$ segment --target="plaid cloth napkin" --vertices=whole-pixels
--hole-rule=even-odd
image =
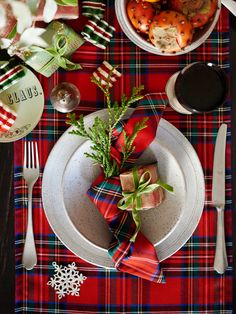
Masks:
[[[134,243],[130,241],[136,230],[135,222],[127,211],[122,211],[116,206],[122,196],[122,191],[119,177],[112,178],[104,180],[103,174],[97,178],[92,186],[88,191],[88,195],[97,207],[106,220],[113,235],[108,251],[117,269],[137,276],[149,280],[156,282],[165,282],[156,253],[154,246],[150,242],[140,231]],[[134,163],[141,154],[149,145],[155,137],[159,121],[167,102],[166,95],[161,93],[155,96],[142,100],[124,127],[127,135],[132,135],[135,124],[148,116],[147,127],[139,132],[133,144],[135,149],[127,162]],[[121,155],[123,144],[123,133],[120,133],[111,150],[111,154],[120,165],[121,159]]]
[[[229,52],[230,45],[229,32],[229,15],[227,10],[222,6],[220,18],[213,32],[203,45],[190,53],[171,57],[159,56],[145,52],[136,46],[124,35],[115,17],[114,0],[107,0],[106,20],[113,23],[117,31],[105,52],[86,42],[73,56],[73,61],[81,63],[84,71],[70,72],[59,70],[48,79],[38,75],[40,81],[44,88],[45,104],[43,115],[37,127],[27,136],[27,140],[37,140],[39,147],[41,172],[33,192],[33,202],[34,230],[37,250],[38,264],[32,271],[26,271],[21,263],[27,220],[27,187],[22,176],[22,167],[24,140],[15,141],[14,174],[15,212],[16,275],[15,313],[80,314],[120,314],[124,313],[141,314],[231,314],[233,301],[232,288],[233,281],[232,264],[232,218],[233,214],[232,197],[231,144],[231,132],[232,110],[230,98],[225,102],[224,106],[213,112],[201,115],[180,115],[167,106],[163,117],[180,130],[188,139],[196,150],[204,170],[206,189],[204,210],[198,226],[189,241],[177,252],[161,263],[166,279],[166,284],[159,284],[122,272],[93,265],[76,256],[62,244],[50,227],[44,212],[41,195],[42,174],[49,154],[58,139],[68,127],[65,123],[65,115],[54,111],[49,99],[52,88],[60,82],[68,81],[78,86],[81,94],[81,101],[76,113],[88,114],[105,107],[103,94],[90,81],[92,73],[105,60],[114,65],[118,65],[123,77],[111,89],[113,98],[119,100],[122,93],[130,94],[132,86],[144,85],[147,93],[163,92],[167,81],[171,75],[180,70],[186,65],[196,61],[212,62],[220,66],[228,73],[230,69]],[[213,152],[218,129],[222,122],[228,123],[226,166],[226,195],[225,222],[226,242],[229,267],[224,275],[217,274],[213,269],[216,235],[216,211],[211,202]],[[47,283],[54,273],[53,261],[60,265],[67,265],[75,262],[79,270],[88,278],[81,288],[79,297],[68,296],[59,300],[53,289]],[[70,25],[80,32],[87,19],[71,22]]]

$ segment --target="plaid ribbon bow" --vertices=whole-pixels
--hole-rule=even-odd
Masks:
[[[136,225],[129,213],[121,210],[117,206],[122,197],[122,191],[119,177],[105,179],[102,173],[95,181],[87,193],[89,198],[92,200],[106,220],[113,237],[108,249],[108,253],[117,269],[148,280],[160,283],[165,282],[163,274],[153,244],[139,231],[135,243],[130,241],[136,231]],[[146,95],[144,99],[140,101],[134,112],[124,127],[128,135],[133,134],[133,129],[136,123],[145,117],[148,117],[147,123],[147,127],[139,132],[134,142],[135,149],[133,154],[130,157],[126,165],[128,167],[136,162],[137,159],[155,138],[158,125],[167,101],[166,95],[163,93]],[[122,148],[124,141],[122,130],[119,128],[120,133],[114,143],[111,152],[111,156],[119,160],[121,157]]]

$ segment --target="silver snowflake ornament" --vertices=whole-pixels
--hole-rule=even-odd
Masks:
[[[47,284],[54,288],[57,294],[58,294],[58,298],[60,299],[66,295],[79,296],[80,289],[81,283],[82,285],[87,278],[88,277],[83,276],[83,274],[78,272],[77,267],[75,263],[73,262],[72,264],[68,264],[68,266],[57,265],[57,264],[58,263],[54,262],[52,264],[55,269],[55,273],[53,277],[51,277]]]

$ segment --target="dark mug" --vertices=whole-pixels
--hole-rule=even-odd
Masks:
[[[196,113],[203,113],[210,112],[220,107],[225,101],[228,91],[228,80],[223,70],[218,66],[211,63],[200,62],[196,62],[187,66],[181,71],[173,75],[168,82],[166,86],[166,92],[169,99],[169,102],[173,109],[181,113],[189,114]]]

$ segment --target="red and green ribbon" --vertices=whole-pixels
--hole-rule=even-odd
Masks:
[[[108,62],[107,61],[103,61],[103,62],[93,73],[94,78],[100,81],[101,85],[106,86],[108,83],[109,87],[111,87],[113,86],[113,82],[114,84],[117,80],[117,79],[121,77],[121,73],[113,66]]]
[[[90,18],[81,33],[85,40],[91,43],[97,47],[102,49],[106,49],[106,47],[109,43],[112,37],[115,30],[115,28],[107,23],[106,21],[101,19],[97,16],[95,15]]]
[[[21,78],[25,76],[25,72],[23,68],[16,59],[10,59],[10,60],[6,62],[0,66],[0,92],[1,92],[7,89],[11,86],[17,83]]]
[[[83,1],[82,4],[82,15],[89,17],[96,16],[100,17],[98,18],[103,18],[105,11],[105,7],[106,7],[105,3],[101,0],[92,0],[88,1]]]

